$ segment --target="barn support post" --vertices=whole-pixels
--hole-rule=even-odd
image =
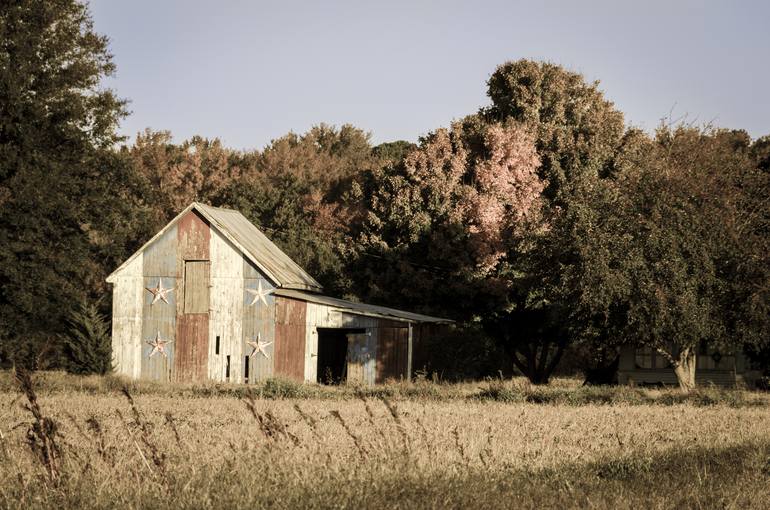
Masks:
[[[412,378],[413,349],[413,325],[410,321],[408,324],[408,340],[407,363],[407,381],[411,382]]]

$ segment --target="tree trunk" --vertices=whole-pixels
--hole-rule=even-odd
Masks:
[[[684,393],[688,393],[695,388],[696,353],[696,351],[692,348],[684,348],[680,353],[678,358],[674,364],[674,369],[680,388]]]

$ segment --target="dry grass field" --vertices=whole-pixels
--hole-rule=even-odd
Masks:
[[[547,388],[532,388],[520,381],[449,385],[427,383],[397,384],[370,389],[324,388],[273,381],[254,387],[128,385],[129,397],[121,392],[123,381],[113,378],[76,378],[59,374],[32,375],[42,420],[37,420],[9,373],[0,373],[0,508],[432,508],[768,508],[770,504],[770,398],[765,394],[707,389],[685,398],[675,391],[620,388],[581,388],[574,381],[562,380]]]

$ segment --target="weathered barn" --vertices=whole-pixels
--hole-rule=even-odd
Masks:
[[[277,376],[312,382],[355,381],[368,384],[411,377],[414,345],[452,321],[444,319],[322,296],[322,287],[238,211],[192,203],[106,279],[113,284],[113,359],[117,372],[133,378],[166,381],[212,381],[251,382]]]

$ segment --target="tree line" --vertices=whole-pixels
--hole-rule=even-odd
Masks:
[[[770,328],[770,135],[753,140],[745,131],[675,122],[662,123],[652,134],[626,125],[624,116],[593,81],[553,63],[521,60],[501,64],[487,80],[488,105],[418,139],[373,145],[368,133],[356,127],[319,125],[302,134],[288,133],[258,151],[236,151],[201,136],[175,143],[170,132],[146,130],[129,145],[117,134],[118,121],[127,115],[127,102],[100,84],[115,70],[105,37],[96,33],[86,6],[73,0],[42,2],[18,0],[2,6],[0,18],[0,363],[67,368],[74,371],[108,371],[110,290],[103,278],[193,200],[239,210],[324,285],[327,294],[453,318],[459,325],[435,346],[428,369],[445,377],[468,378],[518,370],[535,383],[546,383],[567,353],[587,368],[609,364],[623,343],[650,347],[670,362],[683,389],[694,387],[696,350],[704,342],[728,352],[743,349],[766,357]]]

